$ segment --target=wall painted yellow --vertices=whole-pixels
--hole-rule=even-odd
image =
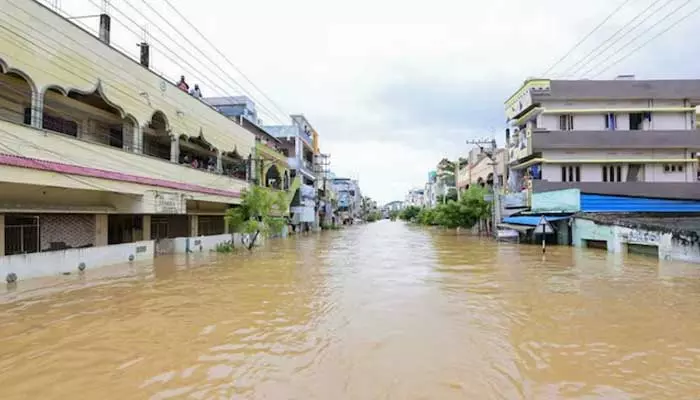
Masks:
[[[0,0],[0,24],[4,29],[0,30],[0,66],[3,70],[18,72],[30,80],[35,91],[41,95],[50,87],[65,93],[72,89],[87,93],[97,90],[125,116],[135,120],[139,126],[145,126],[156,111],[161,111],[166,117],[172,135],[198,136],[201,132],[205,139],[219,150],[229,152],[235,149],[242,157],[247,157],[254,146],[254,135],[202,102],[177,89],[170,81],[146,69],[133,60],[101,42],[94,36],[35,1],[24,1]]]

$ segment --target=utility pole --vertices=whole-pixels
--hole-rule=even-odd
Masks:
[[[492,223],[493,233],[495,236],[496,226],[498,222],[499,209],[500,205],[498,193],[499,189],[497,165],[498,164],[495,158],[496,142],[494,138],[486,138],[482,139],[472,139],[466,140],[466,144],[476,145],[479,146],[482,151],[491,161],[490,165],[493,167],[493,183],[492,218]],[[488,144],[491,148],[485,152],[483,146]]]

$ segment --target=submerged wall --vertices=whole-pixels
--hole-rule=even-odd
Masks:
[[[621,226],[599,224],[591,220],[576,218],[573,225],[573,245],[577,247],[590,247],[592,242],[605,242],[605,246],[609,252],[617,253],[640,252],[647,254],[658,254],[658,258],[664,260],[676,260],[689,262],[700,263],[700,246],[682,237],[676,237],[672,234],[658,230],[651,230],[637,229]]]

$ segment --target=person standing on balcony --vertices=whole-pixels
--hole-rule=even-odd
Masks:
[[[178,84],[177,85],[178,88],[183,91],[187,93],[189,92],[189,86],[186,82],[185,77],[186,76],[182,75]]]

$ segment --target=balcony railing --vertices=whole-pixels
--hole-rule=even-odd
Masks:
[[[223,176],[214,179],[210,172],[181,165],[165,160],[127,151],[109,146],[85,141],[65,135],[36,129],[0,120],[0,142],[4,147],[1,158],[5,164],[30,169],[56,172],[62,175],[77,175],[119,182],[124,182],[145,185],[145,190],[153,186],[200,193],[227,196],[235,196],[249,185],[245,181]],[[58,181],[70,183],[70,187],[79,188],[84,185],[81,181],[56,179],[54,183],[59,187]],[[35,182],[28,181],[23,183],[31,184]]]
[[[285,165],[288,165],[288,161],[287,157],[280,152],[261,142],[257,142],[255,148],[258,155],[273,159]]]

